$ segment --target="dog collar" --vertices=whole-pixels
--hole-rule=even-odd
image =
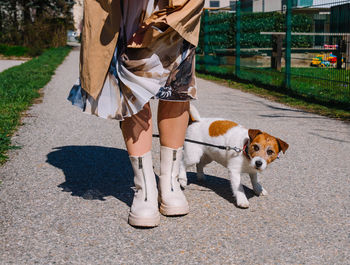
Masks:
[[[243,153],[247,158],[248,159],[250,160],[251,158],[250,159],[248,152],[250,151],[248,150],[249,148],[248,142],[250,141],[246,141],[246,142],[243,147]]]

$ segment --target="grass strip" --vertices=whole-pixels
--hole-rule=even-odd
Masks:
[[[63,61],[70,51],[71,47],[64,47],[54,48],[46,50],[42,55],[18,66],[16,66],[6,70],[0,74],[0,165],[4,163],[8,158],[6,154],[9,149],[17,148],[15,146],[11,146],[11,137],[19,124],[20,124],[21,113],[29,108],[29,106],[33,104],[34,100],[40,96],[39,90],[45,86],[51,79],[55,72],[55,70]]]
[[[350,111],[350,72],[344,69],[303,67],[292,67],[291,72],[291,87],[287,93],[302,97],[309,102],[329,107],[343,110]],[[266,67],[245,66],[241,65],[239,79],[236,78],[235,67],[232,61],[228,62],[227,58],[210,56],[204,60],[202,56],[197,55],[197,59],[196,68],[198,72],[215,76],[225,79],[228,79],[245,83],[247,82],[252,83],[257,86],[265,88],[286,94],[284,86],[286,77],[285,68],[279,71]]]
[[[290,95],[277,91],[272,90],[257,86],[253,84],[247,83],[243,83],[228,79],[224,79],[213,75],[201,73],[197,72],[197,77],[215,82],[232,88],[242,90],[240,91],[251,93],[264,98],[277,102],[282,103],[291,107],[297,108],[305,111],[345,121],[350,122],[350,111],[344,110],[329,106],[320,105],[302,97],[298,97],[297,95]]]

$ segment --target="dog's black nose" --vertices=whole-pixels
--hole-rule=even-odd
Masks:
[[[255,164],[257,168],[261,167],[263,163],[262,162],[258,160],[258,161],[255,162]]]

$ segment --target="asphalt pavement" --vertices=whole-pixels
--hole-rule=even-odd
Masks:
[[[350,264],[350,124],[298,110],[198,78],[199,100],[193,102],[203,117],[220,117],[230,119],[249,128],[259,128],[288,142],[290,146],[286,153],[261,175],[261,183],[269,194],[265,197],[254,197],[248,175],[243,178],[250,204],[250,209],[240,209],[234,205],[226,168],[214,163],[210,164],[205,170],[208,179],[203,183],[196,180],[193,167],[188,173],[190,184],[184,192],[191,206],[188,216],[171,218],[162,216],[160,226],[152,229],[136,229],[126,223],[132,199],[132,171],[125,148],[118,122],[84,114],[66,100],[69,91],[78,77],[79,51],[74,49],[57,70],[52,80],[43,90],[44,94],[42,103],[32,106],[23,117],[23,124],[12,138],[13,144],[23,147],[9,152],[10,159],[0,170],[0,264],[220,264]],[[159,140],[154,138],[153,149],[155,172],[159,174]],[[155,116],[157,102],[152,102],[152,108]]]

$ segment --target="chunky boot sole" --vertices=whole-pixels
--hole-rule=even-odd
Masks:
[[[184,206],[176,207],[171,206],[167,206],[161,203],[160,205],[160,209],[159,210],[162,215],[167,216],[180,216],[187,215],[189,212],[189,207],[188,205]]]
[[[129,215],[128,222],[131,226],[140,227],[155,227],[159,225],[160,221],[160,216],[148,217],[142,217],[136,216],[131,213]]]

